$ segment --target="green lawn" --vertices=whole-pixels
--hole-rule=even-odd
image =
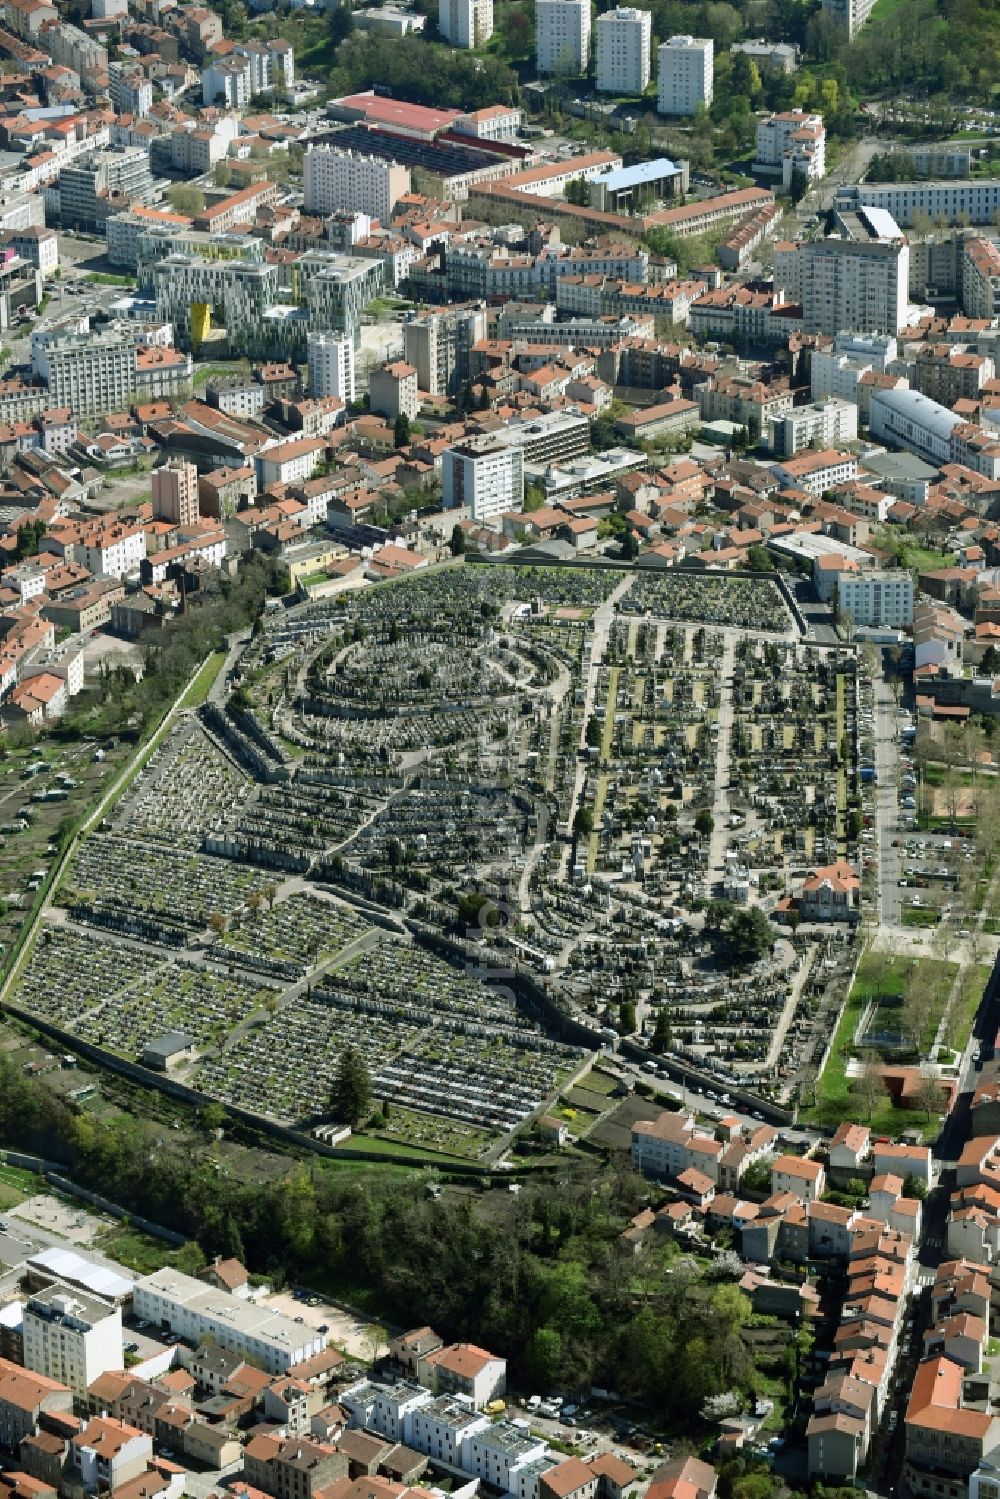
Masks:
[[[865,1008],[880,986],[881,999],[903,998],[913,983],[930,987],[936,1003],[929,1027],[932,1035],[945,1004],[957,971],[956,964],[934,959],[919,959],[873,955],[869,949],[862,958],[851,993],[838,1026],[827,1064],[816,1085],[816,1103],[800,1110],[800,1119],[830,1126],[858,1113],[859,1103],[846,1072],[847,1064],[855,1050],[855,1033]],[[914,1122],[913,1112],[895,1109],[887,1098],[882,1106],[876,1109],[870,1122],[872,1129],[893,1135]]]
[[[181,700],[180,705],[182,709],[198,707],[205,702],[226,658],[225,651],[215,651],[206,661]]]
[[[205,386],[210,379],[244,374],[249,371],[245,361],[233,361],[225,364],[207,364],[196,367],[193,377],[193,387],[197,389]]]
[[[908,927],[926,928],[936,926],[940,919],[940,914],[936,909],[927,907],[918,907],[907,906],[902,909],[902,925]]]
[[[992,971],[988,964],[976,964],[963,969],[949,1025],[951,1044],[959,1051],[963,1050],[968,1041],[976,1015]]]

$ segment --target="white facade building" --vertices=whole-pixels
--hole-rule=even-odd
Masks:
[[[321,438],[294,438],[269,448],[257,455],[256,462],[258,482],[261,488],[266,488],[272,484],[292,484],[302,482],[311,477],[326,451],[326,444]]]
[[[441,1396],[411,1412],[411,1437],[409,1443],[414,1449],[448,1465],[470,1471],[468,1454],[473,1438],[489,1428],[489,1418],[472,1410],[468,1402],[445,1396]]]
[[[467,507],[474,521],[494,520],[506,512],[523,510],[524,492],[524,461],[521,449],[503,445],[490,438],[473,438],[444,451],[442,458],[443,509]]]
[[[697,38],[687,35],[675,35],[658,48],[659,79],[657,111],[664,115],[693,116],[701,105],[708,107],[712,102],[714,91],[714,47],[711,39]]]
[[[852,40],[868,20],[877,0],[822,0],[822,12],[845,31],[848,40]]]
[[[173,1331],[197,1345],[209,1334],[218,1345],[251,1358],[267,1372],[280,1373],[326,1349],[326,1336],[262,1305],[253,1305],[221,1291],[213,1290],[197,1279],[166,1267],[136,1283],[133,1303],[136,1316]]]
[[[993,225],[1000,206],[1000,178],[975,178],[966,180],[920,181],[898,183],[847,185],[838,189],[835,198],[835,209],[839,212],[843,207],[856,210],[862,206],[885,209],[903,229],[912,225],[916,214],[949,224]]]
[[[597,43],[596,51],[597,61],[596,86],[598,91],[618,95],[641,95],[650,82],[651,12],[630,7],[621,6],[600,16],[596,25]]]
[[[545,74],[561,73],[571,75],[585,73],[589,61],[591,30],[591,9],[589,0],[536,0],[536,67],[539,72]]]
[[[837,575],[836,584],[839,610],[850,617],[855,626],[896,628],[911,625],[913,616],[913,578],[907,570],[892,569],[860,573],[844,572]]]
[[[311,147],[306,153],[304,165],[304,199],[306,212],[324,215],[337,211],[360,212],[388,223],[397,200],[410,191],[411,179],[409,169],[399,164],[322,145]]]
[[[492,36],[494,27],[493,0],[439,0],[439,30],[442,38],[455,47],[470,49],[484,44]]]
[[[858,439],[858,406],[849,401],[831,398],[807,405],[796,407],[769,419],[771,449],[778,457],[790,457],[814,444],[826,448]]]
[[[316,332],[307,334],[308,383],[310,396],[318,399],[330,396],[338,397],[346,404],[355,401],[355,353],[352,339],[330,332]]]
[[[798,170],[809,181],[817,180],[825,174],[825,153],[826,133],[822,116],[798,109],[774,114],[757,121],[755,171],[781,177],[784,190],[789,190],[794,175]]]
[[[116,330],[99,332],[65,333],[54,331],[32,334],[32,364],[34,372],[47,384],[51,406],[55,408],[70,407],[76,416],[82,418],[121,410],[128,406],[135,393],[137,373],[137,352],[134,338]]]
[[[903,448],[932,463],[939,464],[951,461],[951,440],[954,429],[962,424],[960,417],[938,403],[913,389],[876,391],[871,397],[869,423],[871,435],[876,441],[887,442]]]
[[[29,1369],[65,1384],[77,1395],[85,1395],[89,1385],[104,1372],[123,1369],[123,1337],[121,1309],[57,1282],[34,1295],[28,1301],[23,1312],[24,1365]]]

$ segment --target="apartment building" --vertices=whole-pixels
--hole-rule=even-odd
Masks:
[[[467,508],[473,521],[493,520],[509,511],[522,511],[524,495],[524,458],[520,448],[507,446],[488,436],[470,439],[444,451],[442,461],[443,509]]]
[[[419,1380],[436,1394],[462,1395],[469,1399],[476,1409],[481,1409],[506,1392],[506,1361],[484,1349],[471,1344],[458,1343],[429,1352],[418,1361]]]
[[[939,1499],[966,1499],[968,1479],[980,1466],[987,1453],[1000,1444],[1000,1417],[990,1411],[964,1408],[963,1385],[965,1371],[961,1365],[943,1354],[920,1362],[914,1377],[905,1418],[905,1452],[902,1480],[911,1495]]]
[[[58,175],[58,213],[61,227],[96,232],[103,230],[111,209],[120,208],[124,201],[147,203],[153,194],[148,151],[141,148],[110,147],[83,153],[67,164]]]
[[[471,347],[486,336],[487,324],[486,311],[480,308],[457,307],[420,315],[403,324],[404,358],[417,370],[418,388],[432,395],[452,395],[469,376],[469,363]]]
[[[850,618],[855,626],[878,628],[900,628],[912,624],[914,596],[913,578],[908,571],[897,569],[880,570],[861,573],[845,572],[838,575],[836,583],[838,610]]]
[[[246,108],[253,92],[251,63],[249,58],[233,52],[211,60],[202,72],[202,90],[203,104],[207,107],[217,107],[241,111]]]
[[[144,119],[148,116],[153,104],[153,85],[140,68],[113,63],[109,67],[109,93],[113,104],[119,114],[131,114]]]
[[[0,1447],[6,1451],[17,1451],[21,1440],[35,1432],[39,1416],[44,1412],[58,1413],[71,1416],[73,1408],[73,1393],[65,1384],[25,1368],[21,1365],[0,1357]]]
[[[803,406],[795,407],[769,418],[770,445],[775,455],[780,458],[791,457],[815,444],[823,449],[858,439],[858,407],[852,401],[830,398]]]
[[[578,75],[586,72],[589,63],[591,32],[591,9],[589,0],[536,0],[535,20],[536,24],[536,66],[539,73],[550,74]]]
[[[471,1467],[468,1457],[474,1439],[488,1430],[490,1426],[489,1418],[473,1410],[467,1401],[460,1401],[451,1396],[443,1395],[411,1411],[411,1435],[407,1441],[414,1449],[450,1466],[470,1471]]]
[[[455,47],[469,49],[483,45],[492,36],[494,28],[493,0],[439,0],[439,30],[442,38]]]
[[[353,342],[350,338],[332,333],[319,331],[307,334],[308,392],[315,400],[335,396],[346,404],[355,401],[355,355]]]
[[[630,7],[620,6],[599,16],[596,27],[597,91],[619,95],[641,95],[649,84],[651,63],[651,12]]]
[[[167,1268],[136,1282],[133,1305],[136,1315],[199,1344],[208,1334],[220,1347],[230,1349],[253,1359],[267,1372],[278,1374],[324,1350],[325,1338],[314,1330],[280,1314],[210,1288],[191,1276]]]
[[[410,169],[397,163],[324,145],[313,145],[306,152],[304,164],[304,200],[306,212],[326,215],[336,210],[355,211],[388,223],[397,200],[411,191]]]
[[[961,267],[961,293],[962,309],[969,318],[992,320],[1000,314],[1000,245],[994,240],[976,237],[965,241],[962,252]]]
[[[952,407],[960,400],[977,401],[985,385],[995,377],[995,363],[992,357],[977,352],[964,345],[947,344],[941,345],[931,344],[918,349],[910,376],[910,382],[913,388],[946,406]]]
[[[822,13],[845,32],[848,40],[852,40],[867,22],[877,0],[822,0]]]
[[[136,1428],[104,1417],[95,1417],[70,1440],[70,1465],[74,1479],[87,1494],[109,1494],[130,1482],[141,1478],[153,1457],[152,1437]]]
[[[826,133],[822,116],[796,109],[774,114],[758,121],[756,135],[756,158],[753,164],[755,171],[781,177],[784,190],[789,191],[797,173],[807,181],[819,180],[825,173],[825,155]]]
[[[183,527],[195,524],[199,521],[198,488],[198,476],[196,466],[188,462],[170,461],[163,467],[156,469],[152,476],[152,498],[154,518],[168,521]]]
[[[694,116],[701,106],[707,108],[712,102],[714,94],[714,46],[712,40],[678,34],[659,46],[658,53],[659,78],[657,110],[661,115]]]
[[[321,438],[294,438],[269,448],[257,455],[256,461],[258,481],[261,488],[266,488],[273,484],[291,484],[303,482],[310,478],[326,452],[326,444]]]
[[[947,224],[992,225],[1000,208],[1000,179],[981,178],[962,181],[922,181],[899,183],[847,185],[837,189],[834,206],[838,213],[843,209],[856,210],[863,206],[885,209],[903,229],[912,226],[917,215]]]
[[[774,465],[773,472],[783,487],[802,489],[817,497],[837,485],[852,482],[857,476],[858,461],[854,455],[832,449],[817,451],[807,451]]]
[[[831,237],[807,243],[798,248],[801,265],[801,296],[804,330],[835,335],[845,328],[865,333],[896,334],[906,325],[909,277],[909,250],[904,238],[873,238],[860,241]]]
[[[30,1296],[23,1313],[24,1366],[70,1388],[76,1395],[83,1396],[91,1383],[106,1371],[123,1369],[123,1343],[121,1309],[57,1282]]]
[[[55,230],[36,225],[6,231],[0,237],[0,243],[11,246],[18,256],[39,271],[43,278],[50,276],[59,268],[58,236]]]
[[[124,330],[112,327],[108,331],[69,333],[57,331],[32,334],[32,364],[34,372],[46,383],[51,404],[58,408],[69,407],[81,419],[126,409],[135,393],[137,382],[137,349],[133,337]]]
[[[231,346],[240,349],[248,346],[260,329],[265,311],[278,301],[278,274],[275,267],[241,260],[219,261],[177,252],[166,256],[152,267],[152,280],[157,306],[157,316],[172,323],[177,343],[184,348],[196,347],[209,329],[211,309],[221,306]]]
[[[798,70],[799,50],[793,43],[776,43],[761,39],[732,44],[730,50],[733,54],[742,53],[755,63],[762,73],[774,77],[788,76]]]
[[[397,361],[383,368],[372,372],[369,384],[371,410],[394,420],[401,415],[412,421],[416,419],[420,406],[416,368],[404,361]]]

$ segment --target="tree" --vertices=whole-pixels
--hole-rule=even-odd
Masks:
[[[458,522],[453,528],[449,544],[453,556],[460,556],[465,554],[467,545],[464,531]]]
[[[915,1102],[925,1112],[925,1119],[929,1122],[932,1114],[939,1113],[942,1107],[942,1093],[939,1079],[927,1070],[921,1072],[920,1082],[916,1094]]]
[[[747,565],[752,572],[770,572],[774,570],[774,563],[768,551],[763,545],[753,544],[747,548]]]
[[[226,918],[221,912],[213,911],[209,918],[209,925],[217,940],[220,940],[226,929],[227,923]]]
[[[364,1353],[370,1363],[374,1363],[379,1356],[381,1350],[386,1344],[388,1340],[387,1329],[382,1325],[374,1321],[366,1324],[362,1339]]]
[[[205,200],[204,193],[198,188],[192,185],[184,183],[175,183],[170,186],[166,195],[174,212],[191,218],[205,210]]]
[[[602,727],[599,720],[592,714],[588,719],[585,732],[585,741],[588,747],[595,748],[600,748],[602,741]]]
[[[702,837],[707,837],[711,835],[715,827],[713,815],[708,808],[701,808],[698,812],[695,818],[694,825],[695,831]]]
[[[254,917],[258,917],[263,901],[263,896],[258,892],[255,891],[248,897],[247,904]]]
[[[622,1035],[631,1035],[636,1032],[637,1026],[636,1004],[631,1001],[622,1002],[619,1020],[619,1030]]]
[[[198,1117],[201,1127],[207,1136],[214,1136],[216,1132],[224,1128],[227,1116],[225,1110],[219,1102],[212,1102],[200,1108]]]
[[[574,817],[573,832],[576,837],[588,837],[593,832],[594,824],[593,810],[585,804],[579,807]]]
[[[400,412],[395,419],[394,428],[394,444],[397,449],[407,446],[410,441],[410,421],[408,415],[404,412]]]
[[[355,1128],[370,1115],[372,1104],[372,1090],[370,1073],[362,1055],[353,1045],[349,1045],[341,1052],[330,1097],[330,1108],[335,1117]]]
[[[870,1123],[876,1107],[886,1095],[886,1091],[882,1060],[878,1052],[867,1048],[860,1056],[861,1071],[855,1081],[854,1088],[867,1113]]]
[[[266,884],[262,892],[268,903],[269,910],[272,910],[274,905],[277,894],[277,887],[273,884]]]
[[[568,203],[585,207],[590,205],[588,182],[583,178],[576,178],[569,181],[566,185],[564,192],[565,198]]]
[[[726,934],[728,951],[732,965],[736,967],[747,967],[758,961],[773,950],[775,938],[770,922],[764,912],[758,906],[748,909],[737,909],[730,918]]]
[[[657,1015],[652,1041],[652,1049],[661,1054],[669,1052],[673,1047],[672,1031],[668,1015],[665,1009],[661,1009]]]

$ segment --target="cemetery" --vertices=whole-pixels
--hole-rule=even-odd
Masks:
[[[465,564],[272,612],[240,652],[224,714],[212,704],[184,713],[100,829],[80,841],[12,999],[83,1039],[134,1060],[155,1033],[181,1029],[194,1043],[174,1074],[210,1096],[305,1130],[330,1119],[329,1098],[343,1048],[355,1045],[369,1065],[377,1113],[362,1134],[389,1150],[395,1141],[453,1157],[489,1160],[574,1082],[596,1045],[624,1038],[775,1098],[787,1098],[823,1023],[829,937],[774,921],[815,866],[858,857],[864,799],[858,769],[858,679],[854,652],[803,644],[777,584],[765,577]],[[503,976],[517,972],[547,1000],[530,1010]],[[563,1040],[563,1016],[574,1020],[588,1047]],[[454,945],[430,952],[436,933]]]

